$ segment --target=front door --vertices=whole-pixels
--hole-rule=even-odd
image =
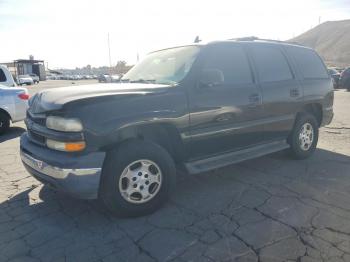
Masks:
[[[263,124],[260,120],[262,113],[262,99],[261,92],[254,78],[249,60],[243,46],[238,43],[218,43],[207,46],[202,52],[198,61],[198,82],[189,91],[190,125],[191,123],[190,158],[195,159],[231,151],[242,149],[262,142],[263,138]],[[201,85],[200,76],[205,72],[219,72],[222,74],[222,80],[219,84],[207,85]]]

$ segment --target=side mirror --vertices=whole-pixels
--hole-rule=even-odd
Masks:
[[[224,76],[222,71],[218,69],[203,69],[201,72],[199,82],[201,87],[210,87],[222,85],[224,82]]]

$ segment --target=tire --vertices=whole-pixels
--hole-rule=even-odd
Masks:
[[[307,113],[303,113],[298,116],[294,125],[292,132],[289,137],[288,141],[290,145],[290,151],[292,155],[295,159],[305,159],[311,156],[315,150],[317,145],[319,133],[319,127],[318,123],[316,119],[312,114]]]
[[[3,113],[5,112],[0,112],[0,135],[4,134],[7,130],[8,131],[10,124],[10,119],[7,114]]]
[[[174,162],[168,152],[160,146],[151,142],[140,140],[133,140],[123,144],[117,149],[109,152],[104,163],[99,197],[110,211],[118,216],[129,217],[146,215],[154,212],[167,200],[176,183],[176,171]],[[122,191],[126,192],[128,188],[151,196],[144,201],[141,194],[137,193],[131,193],[128,197],[127,193],[122,194]],[[160,177],[160,182],[147,182],[147,179],[154,179]],[[150,163],[152,164],[147,169],[143,166]],[[137,185],[136,190],[131,187]],[[127,170],[132,170],[129,174]],[[130,169],[126,169],[129,165]],[[142,188],[143,186],[149,189]]]
[[[346,82],[345,80],[344,87],[345,89],[346,87],[347,91],[350,91],[350,80],[349,78]]]

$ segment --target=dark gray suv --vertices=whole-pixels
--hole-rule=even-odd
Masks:
[[[175,184],[177,167],[184,168],[189,174],[198,173],[288,148],[296,159],[308,158],[316,149],[319,127],[330,123],[333,116],[333,89],[331,79],[323,62],[314,50],[296,45],[267,41],[234,41],[230,40],[170,48],[151,53],[142,61],[135,66],[117,84],[101,84],[53,89],[40,92],[31,99],[26,121],[28,131],[21,136],[21,157],[25,167],[33,176],[57,189],[81,198],[99,198],[116,214],[134,216],[151,213],[164,203]]]

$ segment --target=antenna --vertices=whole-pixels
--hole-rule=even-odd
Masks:
[[[109,60],[110,74],[111,74],[112,67],[111,58],[110,44],[110,40],[109,33],[108,34],[108,46]]]

